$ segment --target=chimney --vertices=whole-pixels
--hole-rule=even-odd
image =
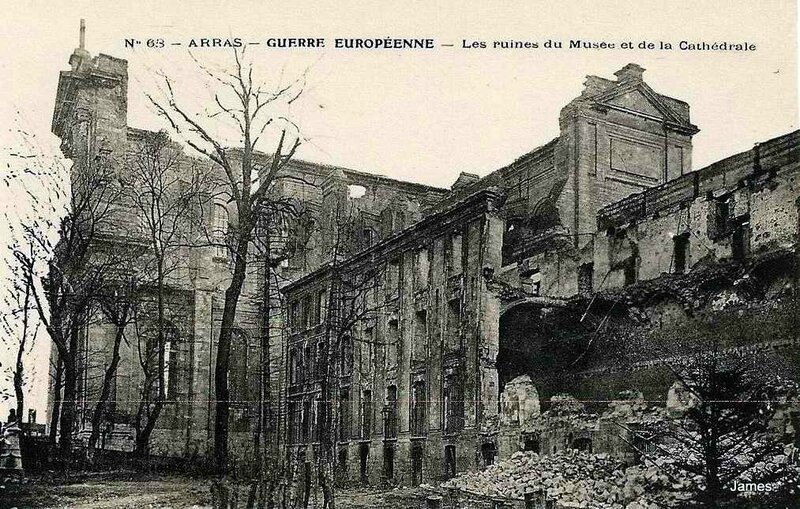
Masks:
[[[618,82],[641,82],[643,79],[643,73],[645,69],[638,65],[634,63],[629,63],[621,69],[613,74],[618,77]]]
[[[72,71],[78,71],[84,63],[89,61],[90,57],[89,53],[85,48],[85,36],[86,30],[85,19],[80,19],[79,42],[79,46],[75,49],[70,57],[69,61]]]

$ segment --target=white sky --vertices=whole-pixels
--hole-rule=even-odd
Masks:
[[[168,41],[186,41],[189,37],[235,36],[262,41],[269,37],[431,37],[456,46],[425,52],[313,50],[268,50],[262,46],[248,49],[264,76],[293,75],[311,64],[305,95],[291,113],[309,140],[297,154],[300,158],[380,173],[391,177],[448,187],[462,170],[484,175],[558,135],[558,114],[561,107],[580,93],[585,74],[609,77],[629,61],[646,67],[645,80],[657,91],[689,102],[693,121],[702,130],[694,139],[693,161],[695,169],[750,147],[753,143],[797,129],[797,65],[796,6],[794,1],[731,2],[725,1],[536,1],[528,2],[372,2],[368,1],[324,2],[182,2],[170,7],[161,2],[90,3],[86,2],[15,2],[5,7],[0,60],[0,107],[2,156],[17,142],[13,132],[19,123],[55,154],[59,143],[49,132],[59,71],[68,69],[67,59],[77,44],[80,17],[87,19],[87,48],[93,56],[100,52],[129,60],[129,125],[157,129],[163,126],[148,108],[142,91],[153,89],[153,70],[171,72],[185,89],[191,85],[185,46],[156,50],[123,48],[124,37],[162,37]],[[621,41],[749,41],[759,46],[751,53],[542,50],[461,50],[461,41],[515,39],[542,42],[550,38]],[[35,355],[38,374],[32,398],[42,417],[44,412],[47,342],[41,340]],[[219,60],[222,50],[196,51],[198,59]],[[0,341],[0,371],[11,357]],[[21,197],[5,195],[0,200],[6,206]],[[0,401],[0,417],[7,412]]]

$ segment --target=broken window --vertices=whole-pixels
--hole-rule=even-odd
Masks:
[[[387,267],[386,278],[386,294],[387,298],[392,299],[398,297],[401,283],[401,276],[400,269],[401,267],[400,258],[393,259],[395,260],[390,261]]]
[[[298,379],[298,374],[297,370],[298,366],[298,355],[297,350],[293,348],[289,352],[289,360],[288,364],[289,372],[289,382],[292,384],[296,383]]]
[[[360,370],[364,377],[367,379],[374,366],[374,356],[375,348],[374,327],[368,327],[364,329],[364,339],[360,346]]]
[[[398,361],[398,352],[400,347],[399,340],[399,326],[397,318],[388,321],[388,329],[386,349],[386,360],[387,368],[390,367],[396,366]]]
[[[362,240],[364,248],[368,248],[372,246],[375,242],[376,237],[375,232],[372,228],[364,228],[362,231]]]
[[[422,477],[423,471],[423,455],[424,453],[423,444],[419,442],[412,443],[411,450],[412,485],[417,486],[421,484],[423,479]]]
[[[580,295],[590,295],[593,291],[593,278],[594,268],[593,263],[587,263],[579,266],[578,271],[578,291]]]
[[[481,455],[483,462],[483,466],[486,467],[491,466],[494,462],[496,454],[496,445],[492,442],[486,442],[481,445]]]
[[[289,441],[291,444],[295,444],[299,442],[300,413],[301,409],[297,400],[293,400],[288,402],[288,415],[289,423],[288,421]]]
[[[625,286],[634,284],[637,280],[637,271],[638,265],[637,261],[637,256],[633,255],[624,262],[623,270],[624,276],[624,282]]]
[[[349,336],[346,336],[342,338],[339,351],[339,371],[340,375],[345,376],[352,374],[353,362],[352,342]]]
[[[386,405],[384,409],[384,438],[390,439],[397,437],[397,387],[393,385],[387,386],[387,394]]]
[[[452,433],[463,429],[464,415],[463,392],[458,373],[451,370],[445,374],[443,385],[442,404],[444,428],[445,433]]]
[[[304,356],[305,362],[305,367],[306,377],[312,379],[316,374],[315,357],[313,347],[310,343],[305,346]]]
[[[523,291],[529,295],[540,296],[541,278],[541,274],[538,268],[520,272],[520,280]]]
[[[462,266],[463,248],[463,237],[461,233],[454,232],[450,236],[446,251],[446,259],[449,277],[461,274],[463,270]]]
[[[290,304],[289,311],[289,325],[292,332],[299,330],[300,309],[300,305],[299,301],[294,301]]]
[[[302,441],[307,444],[310,438],[311,424],[311,415],[312,401],[309,399],[305,399],[303,402],[302,419]]]
[[[425,382],[420,380],[413,383],[412,387],[411,402],[411,432],[412,436],[424,436],[426,432],[426,389]]]
[[[414,280],[413,282],[415,290],[427,288],[429,279],[429,262],[428,249],[422,248],[416,251],[414,255]]]
[[[307,329],[314,324],[314,319],[312,313],[312,299],[311,295],[308,295],[303,298],[302,303],[302,323],[303,329]]]
[[[427,310],[416,311],[414,319],[413,358],[416,360],[424,360],[426,356],[427,338]]]
[[[189,377],[189,371],[188,360],[189,356],[188,343],[180,340],[180,337],[177,328],[170,324],[166,325],[164,335],[164,361],[165,373],[164,373],[167,401],[174,401],[178,400],[185,384]]]
[[[362,392],[361,411],[361,437],[364,439],[368,439],[372,433],[372,391],[366,390]]]
[[[325,320],[326,312],[326,307],[327,293],[324,289],[317,294],[315,315],[317,323],[321,323]]]
[[[234,329],[231,333],[231,348],[229,370],[229,383],[230,399],[232,403],[238,406],[246,406],[251,402],[250,385],[250,378],[248,374],[249,348],[248,335],[240,329]]]
[[[390,444],[384,445],[383,452],[383,474],[385,479],[389,480],[394,478],[394,447]]]
[[[348,388],[342,388],[339,393],[339,441],[348,441],[350,436],[350,392]]]
[[[444,449],[444,475],[446,479],[449,479],[455,477],[457,472],[456,465],[456,445],[446,445]]]
[[[673,237],[673,255],[674,273],[679,274],[683,274],[686,270],[687,258],[689,246],[689,232],[684,233]]]
[[[749,215],[746,215],[737,221],[731,240],[732,257],[738,261],[743,261],[748,257],[750,249],[750,226]]]
[[[719,198],[715,199],[710,202],[710,215],[708,223],[709,231],[709,237],[713,240],[726,236],[730,233],[730,226],[731,215],[733,211],[733,201],[731,196],[724,196]]]
[[[368,468],[369,448],[369,444],[365,443],[361,443],[359,446],[360,466],[360,479],[362,483],[367,483],[368,479]]]
[[[461,300],[458,298],[447,301],[447,325],[446,335],[447,333],[448,346],[451,351],[460,348],[460,330],[462,318],[461,307]]]

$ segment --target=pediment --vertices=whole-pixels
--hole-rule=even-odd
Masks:
[[[611,105],[628,110],[643,114],[652,117],[663,119],[664,115],[659,108],[639,90],[633,90],[617,96],[606,102],[607,105]]]

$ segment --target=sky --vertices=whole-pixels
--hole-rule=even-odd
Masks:
[[[143,94],[157,89],[159,71],[169,74],[182,92],[197,99],[196,68],[184,44],[194,37],[240,37],[247,41],[265,41],[269,37],[310,37],[331,39],[338,37],[433,37],[438,47],[428,51],[306,49],[282,50],[256,46],[247,49],[260,78],[273,84],[305,73],[304,93],[288,113],[301,128],[305,140],[297,155],[301,158],[448,188],[462,171],[484,175],[557,136],[559,110],[581,92],[586,74],[608,77],[631,61],[647,69],[643,78],[656,91],[690,103],[692,120],[701,130],[694,138],[693,165],[696,169],[798,127],[796,5],[794,1],[634,1],[384,2],[347,0],[343,2],[182,2],[167,6],[164,2],[15,2],[5,7],[0,60],[1,157],[7,157],[19,145],[19,128],[35,138],[43,154],[57,159],[60,143],[49,131],[59,71],[67,70],[69,56],[78,43],[79,19],[86,18],[86,49],[93,55],[104,53],[129,60],[129,125],[149,129],[164,128]],[[721,41],[756,44],[755,52],[541,49],[546,40],[570,41],[642,42]],[[30,403],[44,415],[48,341],[40,339],[27,361],[36,375],[30,385]],[[464,44],[507,40],[538,41],[540,49],[465,49]],[[9,215],[24,216],[26,198],[0,190],[0,201]],[[220,67],[230,63],[230,53],[219,49],[195,50],[194,58]],[[164,38],[166,48],[125,48],[124,39]],[[0,372],[7,367],[12,350],[0,341]],[[7,381],[0,373],[0,389]]]

